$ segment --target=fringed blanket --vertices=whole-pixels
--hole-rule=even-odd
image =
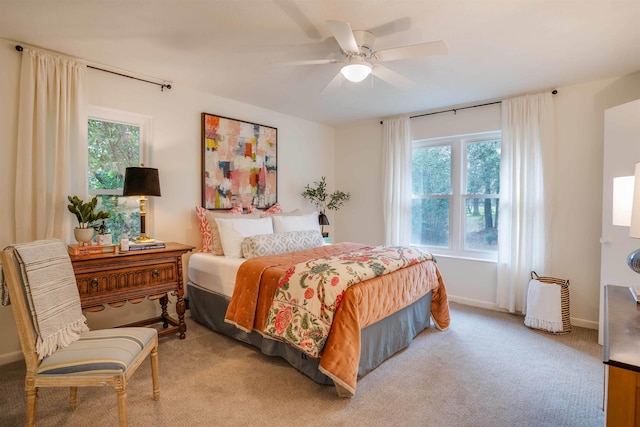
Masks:
[[[55,352],[58,348],[62,348],[67,346],[78,339],[80,334],[89,330],[81,310],[80,301],[73,268],[65,245],[59,239],[37,241],[24,244],[17,244],[6,249],[13,249],[19,264],[27,298],[37,338],[36,349],[40,360]]]
[[[321,355],[319,370],[334,381],[339,396],[351,396],[355,394],[360,356],[361,330],[415,302],[432,291],[431,315],[436,327],[443,330],[448,328],[450,320],[446,288],[434,261],[427,260],[398,270],[393,273],[375,277],[353,285],[346,290],[334,315],[332,327]],[[244,262],[239,269],[233,294],[224,321],[246,331],[256,331],[264,335],[264,327],[280,279],[291,266],[312,259],[325,258],[364,248],[366,245],[351,243],[340,243],[292,253],[254,258]]]
[[[285,341],[312,357],[318,358],[327,339],[336,312],[347,288],[362,281],[393,272],[402,268],[432,259],[431,255],[417,248],[399,247],[381,247],[366,247],[359,250],[326,258],[316,259],[297,264],[287,270],[286,274],[280,279],[269,313],[264,331],[268,336]]]

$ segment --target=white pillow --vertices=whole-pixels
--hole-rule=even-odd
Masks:
[[[219,231],[223,251],[225,256],[241,258],[242,254],[241,245],[244,238],[257,235],[268,234],[273,234],[273,226],[271,218],[215,218]]]
[[[308,214],[295,216],[291,215],[285,216],[276,215],[272,216],[274,231],[277,233],[293,231],[304,231],[309,230],[320,231],[320,227],[317,212],[312,212]]]

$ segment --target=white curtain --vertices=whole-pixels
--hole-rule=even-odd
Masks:
[[[385,245],[406,245],[410,244],[411,192],[411,153],[412,147],[410,117],[383,120],[383,150],[382,154],[383,160],[383,215],[385,226]]]
[[[67,195],[77,195],[83,199],[87,191],[87,114],[86,65],[71,59],[31,49],[23,48],[22,57],[19,104],[15,200],[16,242],[25,242],[38,239],[57,237],[67,241],[71,240],[74,217],[67,209]]]
[[[523,96],[502,101],[502,151],[501,158],[499,232],[497,280],[497,306],[512,312],[519,311],[524,313],[526,309],[526,295],[530,272],[534,270],[541,275],[549,274],[551,257],[550,246],[550,229],[554,199],[553,187],[555,164],[555,132],[553,99],[550,93]]]

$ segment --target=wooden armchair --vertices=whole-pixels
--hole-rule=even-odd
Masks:
[[[34,426],[36,422],[37,408],[37,392],[40,387],[70,387],[69,409],[74,410],[77,402],[77,387],[112,385],[117,393],[119,420],[119,426],[127,426],[127,382],[146,357],[150,355],[154,399],[159,400],[158,361],[157,353],[158,343],[157,330],[150,328],[119,328],[82,332],[77,339],[43,358],[39,355],[37,349],[42,340],[38,335],[38,309],[31,310],[34,306],[31,299],[30,290],[20,256],[15,249],[6,249],[0,252],[0,258],[26,364],[25,388],[27,395],[27,426]],[[60,256],[59,247],[57,247],[58,261],[66,269],[64,256]],[[76,287],[77,309],[80,310],[80,301]],[[66,248],[62,242],[58,241],[64,251],[66,256]],[[67,289],[71,279],[67,277]],[[41,241],[50,245],[52,241]],[[37,241],[29,245],[38,245]],[[68,290],[73,296],[73,289]],[[71,269],[71,261],[67,260]]]

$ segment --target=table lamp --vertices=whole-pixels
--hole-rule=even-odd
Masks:
[[[161,196],[159,180],[158,169],[145,167],[142,164],[141,167],[127,167],[126,169],[124,181],[123,196],[140,196],[140,236],[132,240],[138,243],[152,242],[155,240],[146,235],[146,204],[147,196]]]
[[[321,232],[323,237],[328,237],[328,233],[324,233],[323,229],[325,225],[329,225],[329,221],[326,215],[322,212],[319,215],[319,223],[321,226]]]

